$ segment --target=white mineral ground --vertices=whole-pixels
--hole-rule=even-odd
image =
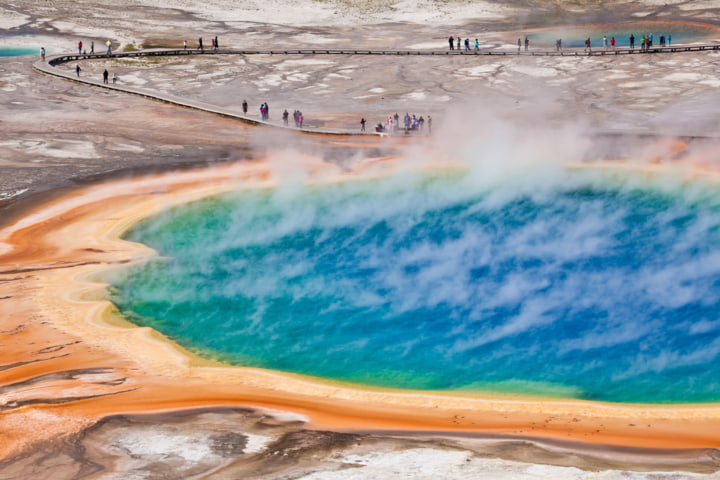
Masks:
[[[540,399],[459,397],[358,389],[261,371],[225,368],[190,357],[145,329],[131,328],[107,312],[102,285],[91,282],[93,273],[146,257],[147,249],[115,240],[133,221],[174,205],[222,191],[274,183],[299,173],[319,182],[463,156],[466,144],[502,138],[516,149],[495,142],[496,153],[545,153],[576,160],[613,160],[613,166],[715,178],[719,169],[716,143],[713,138],[718,128],[719,53],[594,57],[479,57],[249,56],[83,61],[83,75],[98,77],[105,68],[130,85],[238,109],[247,98],[253,118],[261,102],[268,101],[274,123],[283,109],[302,109],[309,127],[356,129],[362,116],[373,126],[395,111],[434,117],[434,137],[395,139],[312,137],[247,126],[231,120],[34,73],[28,57],[0,58],[0,346],[0,478],[411,478],[590,478],[719,478],[720,410],[717,406],[638,407]],[[714,1],[572,2],[394,2],[185,0],[171,3],[151,0],[87,2],[17,0],[0,6],[0,46],[43,46],[51,52],[72,52],[79,40],[100,52],[109,38],[115,49],[180,45],[218,35],[221,45],[254,48],[313,46],[380,48],[445,48],[447,35],[478,38],[485,49],[510,49],[515,39],[537,28],[636,21],[720,22],[720,11]],[[659,135],[618,137],[596,136],[607,132]]]

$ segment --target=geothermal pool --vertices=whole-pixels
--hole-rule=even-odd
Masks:
[[[40,54],[40,47],[26,47],[0,46],[0,57],[21,56],[36,54],[39,56]]]
[[[484,181],[469,171],[440,174],[409,174],[388,178],[306,186],[293,183],[276,189],[242,191],[177,208],[138,224],[126,238],[155,247],[160,256],[113,279],[112,298],[123,314],[135,324],[152,327],[199,355],[238,365],[265,368],[381,387],[538,395],[616,402],[684,403],[720,401],[720,200],[716,185],[683,181],[647,174],[579,169],[538,176],[532,172]]]
[[[596,24],[576,26],[562,26],[540,30],[527,34],[532,46],[542,46],[554,48],[556,39],[562,39],[563,47],[584,48],[586,39],[590,36],[592,48],[602,48],[602,36],[607,36],[609,46],[611,37],[616,38],[616,46],[627,48],[630,44],[629,38],[632,33],[635,37],[635,47],[639,49],[641,36],[653,34],[653,46],[660,46],[660,36],[672,37],[672,44],[701,41],[720,37],[720,32],[716,26],[697,22],[681,22],[645,21],[610,24]]]

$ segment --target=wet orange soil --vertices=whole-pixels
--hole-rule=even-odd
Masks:
[[[720,405],[661,406],[634,406],[539,398],[524,398],[365,389],[276,372],[211,364],[183,351],[149,329],[130,326],[117,316],[108,300],[99,275],[147,258],[154,253],[146,247],[118,239],[135,222],[178,204],[239,188],[272,187],[284,174],[270,163],[256,162],[114,182],[86,187],[36,207],[0,231],[0,459],[11,457],[41,441],[73,434],[110,415],[160,412],[212,406],[249,406],[294,412],[309,418],[309,427],[340,430],[460,432],[554,439],[606,445],[675,448],[720,447]],[[336,181],[350,176],[325,163],[306,161],[304,166],[311,181]]]

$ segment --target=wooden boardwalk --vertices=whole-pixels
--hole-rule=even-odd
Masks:
[[[490,50],[471,51],[455,50],[382,50],[360,49],[287,49],[253,50],[227,48],[215,49],[157,49],[128,52],[83,54],[60,54],[47,56],[47,61],[37,60],[33,65],[34,70],[84,84],[128,93],[159,101],[235,119],[249,124],[262,125],[313,134],[336,135],[387,135],[382,133],[335,129],[311,128],[298,128],[260,120],[210,104],[157,92],[150,92],[130,86],[118,84],[105,84],[101,81],[85,76],[78,77],[73,71],[54,68],[62,64],[87,60],[174,56],[215,55],[339,55],[343,56],[364,55],[403,56],[516,56],[547,57],[551,56],[574,57],[593,57],[613,55],[640,55],[669,54],[693,52],[720,51],[720,44],[706,44],[655,47],[645,50],[628,48],[598,49],[588,52],[581,48],[571,48],[560,51],[546,50],[517,51],[513,50],[504,51]]]

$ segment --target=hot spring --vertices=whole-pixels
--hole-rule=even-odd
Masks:
[[[0,57],[21,56],[37,54],[39,57],[40,53],[40,47],[29,47],[7,46],[0,46]]]
[[[720,401],[720,198],[715,185],[648,174],[569,168],[543,177],[529,172],[481,182],[473,172],[415,174],[314,185],[291,184],[274,189],[240,191],[177,208],[138,224],[125,238],[152,246],[160,253],[154,261],[131,268],[113,283],[112,298],[126,317],[138,325],[150,326],[199,355],[237,365],[259,367],[381,387],[539,395],[616,402],[682,403]]]
[[[574,26],[561,26],[533,31],[526,36],[531,40],[530,46],[542,46],[554,48],[556,39],[562,39],[562,47],[570,47],[581,48],[585,47],[585,40],[590,37],[593,48],[602,48],[602,37],[606,36],[609,44],[612,37],[616,38],[616,47],[627,47],[631,44],[629,39],[631,34],[635,36],[635,47],[639,48],[641,35],[653,35],[653,46],[660,46],[660,36],[671,37],[672,44],[702,41],[720,37],[720,32],[716,26],[698,22],[660,21],[640,21],[611,24],[597,24]]]

